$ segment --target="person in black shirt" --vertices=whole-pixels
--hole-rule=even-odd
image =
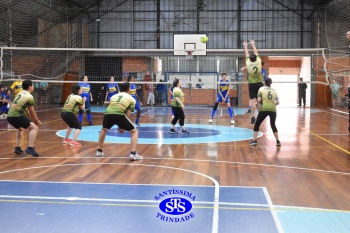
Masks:
[[[303,107],[305,107],[306,103],[306,94],[307,84],[303,82],[303,78],[300,78],[300,83],[298,83],[298,88],[299,98],[299,102],[298,106],[301,106],[302,99],[303,101]]]

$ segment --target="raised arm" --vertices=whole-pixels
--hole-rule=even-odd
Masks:
[[[254,40],[250,40],[250,43],[253,49],[254,54],[257,56],[258,56],[258,50],[256,49],[255,42]]]
[[[244,41],[243,44],[245,52],[245,57],[248,57],[249,55],[248,46],[248,42],[246,41]]]

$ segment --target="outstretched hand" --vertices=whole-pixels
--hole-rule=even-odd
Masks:
[[[248,42],[246,41],[244,41],[243,44],[243,46],[248,46]]]
[[[255,41],[254,40],[250,40],[250,44],[253,45],[255,45]]]

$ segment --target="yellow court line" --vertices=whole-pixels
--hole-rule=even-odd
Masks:
[[[346,153],[350,155],[350,152],[347,150],[346,150],[339,146],[320,136],[317,134],[309,130],[310,133],[326,142],[339,149],[340,150],[341,150]]]

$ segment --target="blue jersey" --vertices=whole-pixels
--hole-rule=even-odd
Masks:
[[[134,82],[132,85],[131,83],[129,90],[130,88],[130,94],[135,100],[136,101],[135,106],[135,110],[139,110],[137,111],[141,110],[140,104],[136,95],[137,87],[137,86]]]
[[[113,95],[118,93],[119,91],[118,85],[114,83],[111,83],[107,84],[106,90],[109,92],[109,96]]]
[[[86,101],[90,101],[90,99],[91,87],[89,83],[85,83],[81,82],[79,83],[80,87],[81,85],[82,91],[81,97],[86,97]]]
[[[262,68],[262,72],[263,80],[266,81],[266,72],[264,68]]]
[[[137,85],[134,83],[130,85],[130,95],[134,97],[136,100],[136,95]]]
[[[228,80],[224,81],[227,83],[218,84],[220,85],[220,90],[219,90],[222,94],[225,98],[225,96],[229,88],[229,83],[228,83],[229,81]],[[220,82],[224,82],[223,80],[220,80]]]

